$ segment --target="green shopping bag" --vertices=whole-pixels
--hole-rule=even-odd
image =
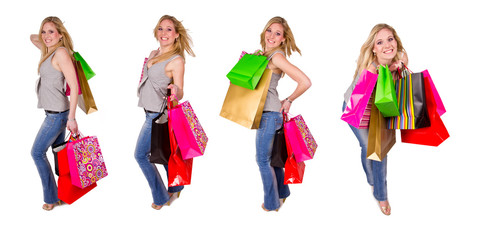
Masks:
[[[84,73],[86,77],[87,81],[88,80],[96,75],[90,67],[78,52],[74,52],[73,57],[74,55],[75,60],[80,62]]]
[[[377,68],[379,68],[378,78],[376,88],[376,94],[374,103],[381,113],[385,117],[399,116],[399,112],[394,81],[392,77],[391,71],[390,71],[388,66],[385,67],[381,65]]]
[[[245,54],[237,63],[231,70],[227,75],[227,77],[231,82],[233,84],[249,89],[254,90],[256,87],[268,63],[267,57],[260,55]]]

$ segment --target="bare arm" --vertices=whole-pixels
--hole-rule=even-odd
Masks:
[[[183,58],[182,57],[178,57],[176,58],[166,65],[165,69],[167,76],[171,77],[173,79],[174,83],[169,85],[167,89],[171,89],[171,93],[175,96],[177,100],[181,100],[183,97],[184,75],[185,67],[185,63]]]
[[[289,62],[283,54],[275,53],[271,60],[274,66],[280,69],[295,81],[297,82],[297,86],[295,90],[292,94],[282,101],[281,100],[282,106],[280,112],[284,111],[288,113],[292,102],[300,96],[307,90],[311,87],[312,84],[309,78],[298,68]]]
[[[40,48],[44,46],[43,45],[39,40],[38,36],[40,35],[36,34],[31,34],[30,37],[31,42],[39,49],[42,49]]]
[[[67,129],[73,133],[78,133],[78,127],[75,116],[76,112],[79,89],[76,73],[73,62],[67,50],[62,48],[58,48],[53,58],[53,64],[56,65],[56,69],[59,69],[63,74],[70,88],[70,107],[67,125]]]

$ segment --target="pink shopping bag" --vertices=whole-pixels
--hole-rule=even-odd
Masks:
[[[89,136],[80,138],[75,141],[68,142],[67,147],[68,162],[72,184],[83,189],[86,187],[107,176],[108,174],[103,158],[98,140],[95,136]]]
[[[318,146],[309,129],[301,115],[297,115],[297,116],[284,123],[285,134],[287,135],[288,140],[297,162],[301,162],[307,160],[312,159]]]
[[[168,111],[169,117],[171,120],[171,125],[177,140],[183,159],[187,159],[192,158],[203,155],[205,150],[208,139],[200,123],[189,102],[186,101],[180,104],[179,104]]]
[[[348,123],[357,128],[363,128],[367,124],[362,121],[368,120],[364,116],[364,114],[377,81],[378,75],[370,72],[365,69],[360,76],[352,93],[348,101],[345,109],[341,117],[342,120]]]
[[[439,116],[442,116],[446,111],[446,110],[439,94],[432,80],[428,71],[429,70],[425,70],[421,73],[423,73],[424,79],[427,79],[431,89],[433,97],[434,97],[435,103],[437,107],[436,108],[437,113],[438,111]]]

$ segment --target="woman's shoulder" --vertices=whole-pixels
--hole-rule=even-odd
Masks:
[[[62,47],[58,47],[54,52],[55,54],[60,55],[64,55],[68,56],[71,55],[70,50],[66,49],[68,48]]]
[[[168,67],[173,67],[184,66],[185,62],[184,58],[182,56],[178,55],[175,55],[170,58],[171,59],[167,65],[165,66]]]
[[[276,58],[280,58],[278,59],[282,58],[286,59],[286,56],[283,51],[279,50],[278,50],[274,52],[268,57],[273,59]]]
[[[64,47],[58,47],[54,52],[53,58],[55,58],[57,62],[60,61],[72,61],[72,54],[69,49],[68,49]]]
[[[284,52],[280,51],[278,51],[274,52],[270,57],[269,55],[269,59],[277,65],[277,63],[285,62],[289,62],[288,61],[285,55],[284,56]]]
[[[375,63],[372,63],[367,67],[367,71],[371,72],[372,73],[377,74],[377,66],[373,64]]]
[[[160,50],[152,50],[150,53],[148,58],[150,59],[158,55],[159,51]]]

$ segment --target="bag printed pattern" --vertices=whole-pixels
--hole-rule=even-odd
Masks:
[[[296,160],[299,162],[310,159],[312,159],[315,153],[317,148],[317,144],[301,115],[298,115],[290,120],[288,123],[285,123],[285,127],[287,128],[289,141],[293,150]]]
[[[84,188],[107,176],[108,174],[97,138],[93,136],[89,137],[86,137],[78,141],[73,145],[74,155],[76,161],[76,165],[77,173],[79,177],[79,183],[75,182],[78,178],[71,176],[72,181],[74,185]]]
[[[306,147],[311,156],[313,157],[316,151],[317,145],[317,144],[310,131],[306,124],[301,115],[299,115],[295,117],[295,122],[305,142]]]
[[[184,102],[179,105],[183,112],[188,124],[192,134],[201,153],[202,154],[204,153],[208,139],[205,132],[200,123],[189,102],[190,101],[186,101]],[[181,146],[181,143],[178,144]]]

